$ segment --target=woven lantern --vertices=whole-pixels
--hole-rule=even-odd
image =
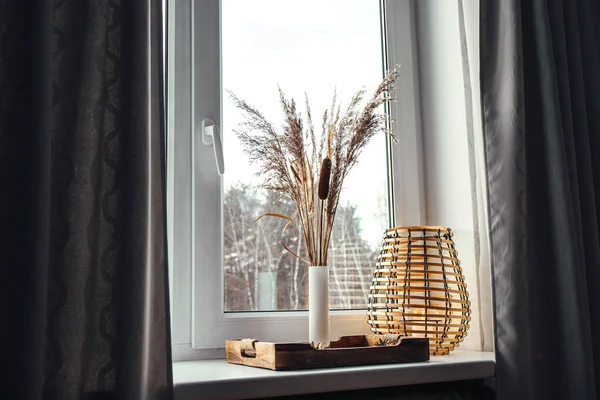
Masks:
[[[470,319],[470,304],[464,278],[450,228],[434,226],[412,226],[387,229],[384,235],[381,252],[378,258],[368,299],[367,311],[368,321],[372,331],[377,334],[398,334],[403,336],[426,337],[430,339],[430,353],[436,355],[444,355],[456,348],[466,335]]]

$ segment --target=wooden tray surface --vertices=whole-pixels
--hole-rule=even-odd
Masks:
[[[429,361],[430,357],[429,352],[429,339],[425,338],[399,337],[395,335],[359,335],[357,336],[345,336],[331,343],[329,348],[321,350],[316,350],[308,343],[281,343],[259,342],[248,339],[242,340],[226,340],[226,360],[230,363],[276,370],[293,370],[350,366]]]

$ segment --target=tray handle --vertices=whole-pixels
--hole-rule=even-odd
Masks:
[[[240,342],[240,353],[241,357],[254,358],[256,357],[256,351],[255,344],[257,341],[257,339],[242,339]]]

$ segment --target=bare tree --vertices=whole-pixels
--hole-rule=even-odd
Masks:
[[[245,305],[245,310],[254,310],[256,301],[255,292],[255,279],[259,258],[255,229],[249,217],[259,210],[260,205],[253,190],[247,185],[241,185],[229,189],[225,195],[224,204],[224,255],[225,289],[225,310],[238,311],[240,305]]]
[[[308,270],[306,263],[295,257],[283,248],[282,241],[301,258],[305,252],[301,227],[291,223],[284,231],[287,221],[276,218],[263,218],[256,223],[255,219],[266,212],[293,215],[294,205],[275,193],[259,191],[243,183],[228,188],[225,194],[224,209],[224,244],[225,310],[230,311],[249,311],[263,309],[306,309],[308,304],[306,294]],[[356,213],[356,206],[348,204],[338,208],[335,227],[332,233],[332,245],[330,249],[330,273],[332,306],[336,308],[361,308],[365,306],[365,299],[371,280],[371,273],[377,253],[361,237],[360,220]]]
[[[281,280],[277,273],[281,270],[291,270],[295,261],[282,247],[282,240],[292,243],[299,243],[297,229],[288,229],[282,239],[282,232],[286,221],[274,218],[266,218],[256,221],[258,217],[268,212],[272,212],[289,215],[293,205],[288,201],[284,201],[276,194],[260,192],[245,184],[239,184],[228,189],[225,194],[224,209],[224,255],[225,281],[225,310],[233,311],[259,310],[259,295],[268,296],[267,307],[263,297],[262,307],[268,309],[290,308],[289,301],[280,299],[287,292],[278,290],[280,280],[289,281],[287,274]],[[267,284],[271,287],[260,287],[261,284]]]

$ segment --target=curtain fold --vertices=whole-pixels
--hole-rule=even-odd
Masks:
[[[172,384],[166,252],[165,188],[165,141],[162,70],[162,6],[160,1],[99,0],[95,1],[61,0],[53,1],[1,2],[0,6],[0,124],[0,185],[2,189],[0,208],[1,262],[6,273],[2,278],[2,306],[7,309],[3,315],[2,344],[11,344],[2,364],[2,392],[20,399],[71,399],[92,398],[167,399],[172,397]]]
[[[51,70],[51,4],[42,0],[27,2],[0,3],[0,263],[2,270],[0,281],[0,303],[1,311],[0,338],[3,348],[0,352],[0,390],[10,396],[18,394],[24,399],[39,398],[43,377],[43,369],[38,360],[43,358],[44,346],[46,283],[48,276],[48,243],[50,196],[50,122],[51,80],[47,78],[47,72]],[[24,340],[25,332],[31,340]],[[39,29],[27,29],[32,25]]]
[[[503,2],[481,2],[481,80],[487,162],[495,307],[498,398],[544,399],[549,398],[600,399],[600,298],[596,287],[600,278],[600,80],[600,4],[588,0],[564,1],[557,0],[531,1],[512,0]]]

